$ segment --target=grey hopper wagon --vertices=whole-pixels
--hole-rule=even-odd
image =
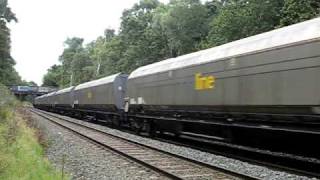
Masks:
[[[296,143],[287,141],[288,137],[298,137],[302,139],[290,139],[302,142],[315,137],[311,135],[319,130],[315,124],[320,124],[320,95],[320,18],[312,20],[247,38],[209,49],[166,60],[138,68],[130,74],[127,85],[128,91],[127,95],[129,110],[129,114],[134,114],[145,122],[154,126],[160,131],[167,131],[177,134],[196,136],[208,136],[222,140],[233,141],[239,137],[237,141],[256,141],[254,137],[259,134],[271,141],[286,142],[289,148]],[[259,139],[267,145],[272,143]],[[142,127],[146,125],[137,123]]]
[[[244,145],[248,144],[262,148],[271,148],[276,151],[284,148],[290,151],[305,152],[319,156],[318,148],[314,148],[313,142],[319,139],[320,125],[320,17],[312,20],[250,37],[205,50],[165,60],[136,69],[128,76],[121,73],[85,83],[70,89],[70,93],[65,97],[70,97],[72,112],[81,116],[94,116],[98,119],[110,119],[116,126],[125,125],[137,131],[146,131],[152,134],[167,132],[180,135],[213,139]],[[52,93],[36,100],[36,103],[43,103],[45,107],[50,107],[54,110],[55,106],[67,103],[69,98],[58,99],[68,91],[59,94]]]
[[[85,83],[79,85],[74,88],[73,93],[73,101],[72,106],[76,109],[83,109],[110,112],[116,112],[124,108],[124,98],[126,89],[126,85],[127,75],[119,73],[107,77]]]
[[[36,98],[35,98],[34,102],[34,106],[38,108],[45,109],[43,110],[48,110],[53,107],[54,97],[53,97],[55,93],[56,92],[52,92],[38,97]]]
[[[126,82],[128,75],[119,73],[113,75],[92,81],[88,82],[75,86],[70,87],[36,98],[34,105],[43,109],[50,109],[53,111],[63,113],[74,113],[78,115],[99,114],[107,114],[111,112],[117,114],[123,110],[124,106],[124,100],[126,89]]]
[[[311,114],[319,113],[320,95],[319,97],[320,87],[320,18],[258,35],[209,49],[148,65],[137,69],[128,77],[128,96],[131,108],[141,107],[151,110],[159,110],[163,109],[174,110],[189,108],[193,110],[206,111],[210,110],[226,112],[278,113]]]
[[[69,108],[70,110],[73,100],[72,93],[74,88],[76,88],[73,86],[71,87],[70,87],[60,90],[55,93],[54,104],[57,108]]]
[[[43,105],[44,104],[49,107],[52,107],[54,104],[55,92],[52,92],[46,95],[45,96],[43,101]]]

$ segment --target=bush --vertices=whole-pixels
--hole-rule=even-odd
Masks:
[[[21,104],[14,97],[7,88],[0,84],[0,179],[47,179],[55,179],[61,179],[61,173],[52,168],[50,164],[43,156],[44,152],[43,147],[39,144],[38,139],[36,136],[36,131],[27,126],[26,121],[24,121],[17,111],[17,109]]]

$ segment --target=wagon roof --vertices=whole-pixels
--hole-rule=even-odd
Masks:
[[[307,41],[320,39],[320,18],[316,18],[311,20],[279,29],[264,33],[239,40],[232,42],[219,46],[204,50],[170,59],[165,60],[155,63],[141,67],[132,72],[128,79],[130,79],[151,74],[177,69],[189,66],[197,65],[220,60],[225,59],[229,59],[234,57],[272,49],[274,48],[281,47]]]
[[[38,97],[39,99],[42,98],[51,96],[55,94],[57,92],[55,91],[47,94],[45,94],[43,95]]]
[[[72,87],[65,88],[58,91],[56,91],[55,95],[56,93],[56,95],[66,93],[71,91],[74,87],[75,86],[70,86]]]
[[[118,73],[116,74],[115,74],[99,79],[87,82],[79,85],[74,88],[74,90],[78,90],[87,88],[92,87],[93,87],[105,84],[112,83],[115,79],[115,78],[121,74],[122,73]]]

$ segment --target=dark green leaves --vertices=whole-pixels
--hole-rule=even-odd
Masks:
[[[225,4],[220,10],[220,11],[216,17],[214,17],[210,25],[211,29],[208,37],[208,47],[219,45],[229,42],[264,32],[271,30],[279,24],[280,20],[280,13],[283,3],[281,0],[270,0],[266,1],[254,0],[249,0],[247,1],[233,1]]]
[[[320,1],[318,0],[298,0],[300,1],[294,0],[284,0],[284,5],[281,12],[282,12],[280,24],[280,27],[289,25],[295,23],[301,22],[315,17],[320,15]]]
[[[7,26],[7,22],[13,21],[11,20],[17,21],[17,20],[14,14],[8,6],[7,1],[8,0],[3,0],[1,1],[0,2],[0,83],[1,83],[5,85],[16,85],[22,82],[21,78],[14,68],[15,62],[10,53],[11,46],[10,35],[10,31],[8,27]]]
[[[83,39],[79,38],[73,38],[66,41],[66,47],[60,58],[62,66],[58,68],[51,68],[43,80],[49,84],[64,86],[75,85],[85,81],[121,72],[129,73],[141,66],[203,49],[212,47],[288,25],[313,18],[319,15],[320,7],[318,0],[268,0],[264,1],[258,0],[213,0],[203,3],[199,0],[172,0],[167,4],[163,4],[156,0],[142,0],[130,9],[125,10],[121,18],[121,26],[117,34],[114,29],[107,29],[102,36],[98,37],[95,41],[83,46]]]

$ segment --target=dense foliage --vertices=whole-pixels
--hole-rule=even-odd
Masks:
[[[14,68],[15,62],[11,56],[10,53],[10,31],[8,27],[7,28],[7,23],[11,22],[12,21],[17,21],[17,20],[14,14],[8,6],[7,1],[8,0],[3,0],[1,1],[0,2],[0,83],[2,83],[6,85],[9,85],[21,83],[21,79],[20,77]]]
[[[117,33],[111,29],[106,29],[104,35],[99,37],[95,41],[83,46],[83,39],[79,38],[70,38],[66,40],[64,51],[60,57],[61,65],[55,65],[50,68],[44,78],[44,85],[65,87],[119,72],[123,72],[128,73],[140,66],[215,46],[271,30],[277,28],[300,22],[306,20],[319,16],[320,10],[320,4],[318,0],[269,0],[265,1],[257,0],[213,0],[203,3],[199,0],[172,0],[167,4],[160,3],[158,0],[142,0],[131,8],[124,11],[121,18],[121,26]]]

